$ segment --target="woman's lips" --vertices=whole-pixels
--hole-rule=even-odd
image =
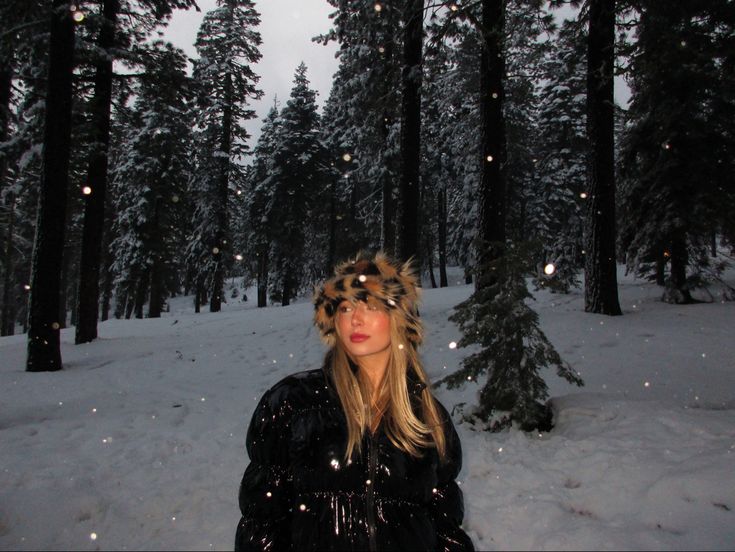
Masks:
[[[369,339],[370,336],[363,334],[358,333],[354,333],[350,335],[350,338],[351,342],[357,343],[358,342],[362,342],[368,339]]]

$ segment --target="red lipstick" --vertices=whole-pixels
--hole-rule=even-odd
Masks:
[[[354,343],[362,342],[368,339],[369,339],[370,336],[356,332],[350,335],[350,341]]]

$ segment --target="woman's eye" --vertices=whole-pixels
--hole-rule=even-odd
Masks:
[[[339,312],[344,313],[346,313],[350,311],[352,307],[348,306],[342,306],[340,307],[339,308]]]

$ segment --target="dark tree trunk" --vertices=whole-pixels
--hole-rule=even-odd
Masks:
[[[710,245],[711,257],[716,258],[717,256],[717,237],[716,230],[712,230],[710,236]]]
[[[225,101],[220,148],[221,154],[218,178],[217,200],[218,204],[217,217],[217,233],[215,241],[217,251],[214,255],[214,267],[212,290],[210,301],[210,312],[219,312],[223,301],[226,251],[230,249],[227,243],[228,213],[228,196],[232,123],[232,83],[231,76],[227,75],[225,85]]]
[[[404,18],[404,32],[403,61],[401,75],[402,96],[401,103],[401,121],[400,144],[401,166],[399,225],[397,245],[397,255],[399,259],[406,260],[412,257],[417,259],[416,265],[420,267],[419,254],[419,227],[418,212],[420,200],[419,178],[420,172],[420,136],[422,47],[423,35],[423,0],[408,0]]]
[[[203,292],[202,287],[198,282],[195,288],[195,297],[194,301],[195,313],[200,313],[200,308],[202,303],[202,296]]]
[[[148,318],[160,318],[163,305],[163,265],[162,261],[163,251],[163,245],[160,236],[161,230],[159,227],[161,203],[161,198],[156,198],[155,200],[153,217],[151,223],[152,231],[151,233],[155,236],[154,241],[155,242],[152,253],[153,260],[150,271],[150,290]]]
[[[585,311],[609,315],[622,315],[618,299],[615,244],[616,237],[615,216],[614,129],[614,90],[613,86],[614,66],[615,0],[591,0],[589,10],[588,59],[587,80],[588,108],[587,129],[590,145],[589,164],[587,173],[588,189],[588,200],[585,272]]]
[[[656,284],[662,287],[665,286],[665,269],[667,261],[663,248],[659,247],[656,253]]]
[[[138,280],[136,285],[134,307],[134,314],[136,319],[142,319],[143,315],[144,307],[148,293],[150,275],[148,271],[144,271]]]
[[[492,276],[486,269],[488,263],[502,254],[502,247],[505,241],[506,184],[503,167],[506,153],[506,132],[502,107],[504,102],[504,83],[505,61],[503,51],[504,23],[505,23],[504,3],[497,0],[482,0],[482,48],[480,66],[481,168],[481,179],[479,189],[479,248],[477,252],[478,273],[474,283],[477,289],[492,283]]]
[[[292,283],[293,279],[290,272],[291,268],[287,268],[284,276],[282,292],[282,306],[289,306],[292,292]]]
[[[4,270],[2,304],[2,312],[0,316],[0,336],[13,335],[15,324],[15,297],[11,297],[11,291],[13,284],[14,261],[13,256],[13,239],[15,219],[15,195],[11,191],[5,195],[5,204],[8,209],[8,222],[3,247],[3,263]],[[12,93],[13,63],[13,42],[5,39],[0,47],[2,48],[0,58],[0,143],[7,141],[10,115],[10,105]],[[5,179],[8,169],[7,156],[3,154],[0,158],[0,190]]]
[[[58,321],[61,262],[63,251],[71,139],[72,85],[74,62],[74,25],[66,0],[54,0],[50,22],[49,62],[39,201],[32,261],[28,321],[28,350],[26,371],[53,371],[62,369],[59,326]]]
[[[431,241],[427,239],[426,243],[427,253],[427,262],[430,279],[431,287],[433,288],[437,288],[436,279],[433,270],[434,270],[433,263],[433,253]]]
[[[258,259],[257,286],[257,304],[258,308],[267,307],[268,275],[268,268],[269,264],[268,253],[269,248],[267,243],[262,249],[259,254]]]
[[[103,256],[104,261],[103,266],[103,283],[101,317],[101,321],[106,321],[109,317],[110,306],[113,292],[114,275],[112,270],[112,266],[114,259],[113,253],[111,250],[111,241],[112,233],[106,231],[104,239]]]
[[[14,306],[15,298],[11,296],[11,291],[13,287],[14,261],[13,256],[13,240],[15,220],[15,195],[9,192],[6,196],[6,202],[8,206],[8,225],[6,231],[4,250],[4,269],[2,307],[2,311],[0,329],[0,335],[3,336],[13,335],[15,326],[15,310]]]
[[[108,151],[110,136],[110,119],[112,96],[113,64],[112,49],[114,45],[116,24],[119,7],[118,0],[103,0],[103,18],[97,42],[98,50],[98,58],[95,63],[94,94],[91,104],[93,144],[90,153],[86,184],[91,188],[91,193],[85,197],[84,217],[79,278],[79,286],[75,340],[76,345],[96,340],[99,311],[99,277],[102,253],[101,248],[103,239],[105,214],[105,200],[107,185]]]
[[[69,297],[69,279],[71,264],[72,266],[71,258],[74,253],[73,247],[67,244],[64,247],[60,277],[59,292],[59,310],[57,318],[60,329],[68,327],[66,322],[68,306],[70,304]],[[73,305],[73,292],[71,305]],[[72,320],[71,325],[75,324]]]
[[[440,287],[448,287],[448,282],[446,268],[447,256],[446,252],[447,230],[447,217],[446,194],[446,188],[441,188],[438,193],[437,207],[438,209],[438,240],[439,260],[440,282]]]
[[[671,287],[670,292],[665,295],[671,302],[683,304],[688,303],[692,303],[693,299],[687,285],[686,270],[689,263],[686,238],[684,231],[678,231],[672,240],[671,247],[671,255],[670,259],[671,265],[670,283]]]
[[[128,294],[127,290],[123,291],[122,288],[124,286],[118,286],[118,295],[116,298],[116,303],[114,313],[114,317],[117,319],[121,319],[125,314],[126,307]]]

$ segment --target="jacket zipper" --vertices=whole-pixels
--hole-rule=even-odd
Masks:
[[[374,491],[377,460],[373,444],[374,443],[372,435],[368,434],[368,478],[366,482],[367,490],[367,517],[369,544],[370,551],[377,551],[376,527],[375,518],[375,489]]]

